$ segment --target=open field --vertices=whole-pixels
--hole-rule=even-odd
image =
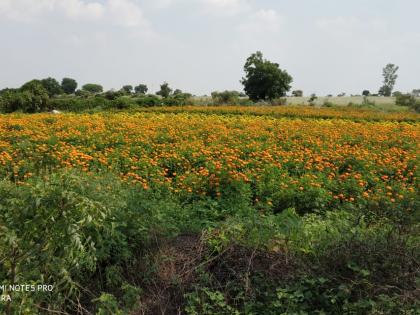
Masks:
[[[314,106],[319,107],[331,106],[335,107],[360,106],[364,104],[373,109],[389,112],[405,112],[410,110],[407,106],[400,106],[396,105],[397,97],[370,96],[366,98],[362,96],[348,96],[340,97],[334,96],[330,97],[324,96],[318,96],[313,102]],[[309,105],[310,97],[291,97],[289,96],[284,98],[287,106],[288,105],[292,106]],[[214,100],[210,97],[196,97],[198,96],[192,98],[193,105],[209,105],[214,104]],[[248,100],[247,96],[239,99],[243,102]],[[416,99],[420,100],[420,98]]]
[[[74,314],[309,314],[386,314],[390,309],[396,314],[416,314],[418,295],[415,284],[418,277],[418,225],[419,213],[418,158],[420,138],[420,115],[411,113],[388,113],[350,109],[317,109],[306,107],[225,107],[170,107],[148,108],[131,112],[107,112],[91,114],[20,114],[0,115],[0,227],[3,234],[0,243],[0,273],[7,283],[52,283],[56,288],[50,295],[13,293],[13,302],[0,305],[1,312],[11,315],[26,307],[26,314],[35,314],[53,310]]]
[[[341,106],[346,106],[350,103],[357,104],[361,104],[365,101],[363,96],[347,96],[339,97],[335,96],[331,97],[322,96],[318,96],[314,103],[319,106],[324,104],[325,102],[329,102]],[[395,105],[396,97],[372,96],[366,97],[367,101],[371,102],[379,106],[382,106],[386,108]],[[310,97],[287,97],[288,104],[293,105],[297,105],[308,104],[308,102]]]

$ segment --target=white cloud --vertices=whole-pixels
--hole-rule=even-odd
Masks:
[[[322,18],[315,21],[317,28],[326,33],[331,35],[335,35],[339,37],[359,35],[367,34],[376,35],[384,34],[388,34],[389,29],[389,25],[387,21],[383,19],[374,18],[367,20],[363,20],[357,17],[351,16],[338,16],[330,18]]]
[[[274,10],[270,9],[261,9],[250,15],[248,19],[241,23],[238,27],[239,31],[244,32],[263,33],[270,32],[275,32],[279,31],[281,26],[283,22],[283,18]]]
[[[19,22],[31,22],[39,20],[48,15],[61,16],[70,19],[90,21],[98,21],[126,27],[147,26],[148,24],[140,7],[132,0],[107,0],[104,4],[98,1],[94,2],[89,2],[82,0],[0,0],[0,18],[3,18]]]
[[[239,14],[239,13],[248,11],[251,6],[247,0],[200,0],[203,5],[205,10],[209,12],[218,14],[219,15],[226,15],[230,16]]]
[[[240,0],[203,0],[203,2],[208,4],[214,6],[222,8],[231,7],[237,7],[243,4],[244,1]]]
[[[67,17],[76,19],[80,18],[90,20],[97,20],[103,17],[105,9],[104,5],[98,2],[86,3],[82,1],[78,0],[62,0],[60,1],[55,1],[54,5],[56,5],[50,9],[54,11],[58,10],[64,13]]]
[[[129,0],[108,0],[106,7],[106,9],[110,19],[115,23],[122,26],[131,27],[142,25],[146,25],[147,24],[143,15],[143,13],[139,6],[134,3],[133,1]]]
[[[154,2],[153,0],[152,7],[155,9],[166,9],[170,7],[176,3],[177,2],[179,2],[176,0],[155,0]]]
[[[32,20],[36,16],[43,12],[51,10],[55,3],[55,0],[41,0],[37,1],[25,0],[0,0],[0,17],[11,20],[22,22],[28,22]]]

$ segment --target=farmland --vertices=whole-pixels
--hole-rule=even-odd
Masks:
[[[75,114],[9,114],[0,116],[0,211],[0,222],[4,236],[0,244],[0,273],[7,282],[50,283],[56,285],[52,297],[15,293],[11,304],[0,304],[9,315],[26,308],[26,314],[53,310],[84,314],[141,313],[152,314],[165,310],[168,314],[312,314],[314,310],[324,314],[385,314],[384,310],[394,308],[396,314],[416,314],[416,280],[418,276],[418,158],[420,138],[420,115],[412,113],[385,113],[376,111],[349,109],[316,109],[308,107],[223,107],[162,107],[128,111]]]

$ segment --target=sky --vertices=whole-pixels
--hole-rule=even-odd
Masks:
[[[241,79],[244,75],[243,67],[247,56],[261,50],[265,58],[277,63],[293,77],[292,89],[302,89],[305,95],[313,93],[320,95],[344,93],[360,95],[364,88],[377,93],[382,81],[382,69],[388,62],[400,66],[395,90],[407,92],[420,87],[420,0],[180,0],[0,0],[0,88],[17,87],[34,78],[54,77],[60,81],[64,77],[76,78],[80,86],[86,83],[100,83],[107,89],[118,89],[127,84],[147,83],[150,92],[155,92],[164,80],[172,87],[198,95],[224,90],[242,90]]]

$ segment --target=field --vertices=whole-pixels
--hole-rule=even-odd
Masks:
[[[52,283],[56,289],[49,295],[14,292],[12,302],[0,305],[0,310],[7,314],[37,314],[54,310],[72,314],[162,314],[380,314],[417,314],[418,246],[419,193],[418,188],[418,158],[420,138],[420,115],[409,113],[390,113],[352,109],[317,109],[306,107],[183,107],[149,108],[137,111],[82,114],[18,114],[0,115],[0,234],[0,274],[6,283]]]
[[[325,101],[341,106],[346,106],[350,103],[357,104],[362,104],[364,100],[364,96],[345,96],[341,97],[335,96],[329,97],[325,97],[319,96],[315,101],[315,105],[323,105]],[[367,101],[373,103],[379,107],[387,108],[391,108],[395,107],[396,98],[394,97],[372,96],[367,97]],[[288,104],[293,105],[308,104],[309,98],[311,97],[287,97]]]

